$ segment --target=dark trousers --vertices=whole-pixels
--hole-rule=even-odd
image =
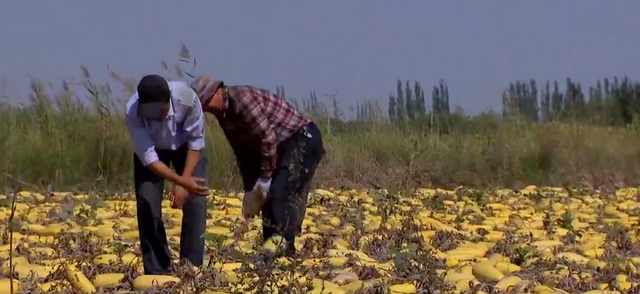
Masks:
[[[268,198],[262,210],[263,242],[276,234],[284,237],[287,244],[287,254],[295,253],[294,241],[296,236],[300,234],[303,220],[305,216],[310,185],[318,165],[325,154],[321,132],[312,121],[305,127],[287,140],[278,145],[276,169],[274,171]],[[259,153],[254,153],[238,160],[245,185],[245,190],[250,189],[260,176]]]
[[[137,204],[137,216],[140,242],[142,251],[144,270],[145,274],[162,274],[170,271],[171,258],[164,225],[162,219],[162,210],[161,203],[163,199],[164,185],[164,179],[143,166],[137,155],[134,154],[134,174],[135,192]],[[183,208],[182,228],[180,238],[180,258],[185,258],[196,266],[202,265],[204,254],[204,240],[202,236],[205,230],[207,215],[206,206],[206,197],[194,196],[185,201]],[[173,165],[176,173],[181,174],[184,169],[188,149],[186,144],[176,150],[157,150],[160,160],[168,166]],[[193,173],[194,177],[206,178],[206,159],[203,154]]]

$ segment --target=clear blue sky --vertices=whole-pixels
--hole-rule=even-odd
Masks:
[[[564,79],[569,76],[588,85],[601,77],[627,74],[633,78],[640,78],[640,1],[622,0],[538,1],[416,1],[365,0],[339,1],[246,0],[242,1],[94,1],[3,1],[0,5],[0,34],[3,38],[0,53],[0,78],[9,79],[4,90],[14,101],[24,99],[29,75],[59,84],[60,80],[80,77],[79,65],[85,64],[96,79],[107,79],[107,65],[128,76],[137,76],[160,71],[160,60],[177,61],[180,42],[184,42],[198,59],[199,73],[213,75],[233,84],[250,84],[274,90],[277,85],[283,84],[289,95],[303,96],[313,89],[320,93],[337,90],[340,103],[347,108],[363,98],[379,98],[385,109],[389,92],[394,91],[397,79],[419,80],[428,91],[441,77],[449,83],[452,106],[460,104],[470,113],[476,113],[491,107],[499,111],[501,90],[511,81],[519,79]]]

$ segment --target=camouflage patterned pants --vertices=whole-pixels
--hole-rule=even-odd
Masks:
[[[312,121],[306,126],[287,140],[279,144],[276,167],[274,171],[268,198],[262,210],[263,234],[263,242],[276,234],[282,236],[287,242],[287,254],[294,254],[296,249],[293,245],[296,236],[300,234],[302,223],[305,216],[310,185],[316,169],[325,154],[321,132]],[[258,178],[260,173],[259,158],[255,155],[243,158],[239,162],[245,184],[252,185]]]

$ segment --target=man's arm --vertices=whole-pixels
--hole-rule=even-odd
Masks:
[[[179,175],[176,173],[174,171],[161,161],[158,160],[149,165],[148,168],[156,174],[160,175],[161,176],[171,182],[175,184],[180,186],[184,186],[185,185],[184,178]]]
[[[201,151],[205,146],[205,127],[204,116],[200,102],[195,92],[189,88],[189,95],[192,95],[191,100],[193,103],[189,109],[184,121],[185,131],[187,134],[187,141],[188,147],[187,156],[182,176],[187,177],[192,176],[196,166],[201,158]]]
[[[156,174],[176,184],[182,185],[183,182],[181,177],[163,163],[159,158],[155,150],[155,147],[147,131],[144,126],[144,121],[136,116],[134,111],[129,111],[126,115],[126,124],[132,140],[134,151],[144,166]]]
[[[256,152],[247,151],[247,147],[246,144],[236,141],[227,137],[230,146],[232,150],[235,157],[237,167],[241,178],[244,191],[247,192],[252,190],[256,180],[260,174],[259,165],[259,159]]]
[[[246,158],[244,159],[240,156],[236,155],[236,161],[237,165],[242,181],[244,191],[247,192],[252,190],[255,184],[256,177],[259,173],[256,173],[256,169],[252,169],[253,167],[257,167],[257,165],[251,165],[251,163],[247,162]]]
[[[249,128],[261,139],[259,148],[261,160],[261,179],[270,179],[276,163],[276,136],[274,131],[265,114],[265,110],[260,102],[253,99],[250,93],[246,95],[242,96],[237,100],[239,111]]]

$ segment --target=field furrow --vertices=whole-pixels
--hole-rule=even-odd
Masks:
[[[209,203],[209,217],[207,221],[205,266],[198,268],[177,262],[182,211],[170,208],[168,200],[163,203],[163,217],[175,262],[172,276],[143,275],[138,236],[135,201],[128,195],[112,196],[56,192],[48,195],[25,191],[0,197],[0,215],[2,230],[0,245],[0,294],[9,293],[12,282],[15,293],[124,293],[146,291],[150,293],[511,293],[640,293],[640,246],[637,233],[640,210],[637,188],[626,188],[611,192],[528,186],[520,191],[504,190],[484,192],[460,188],[456,190],[420,189],[409,195],[391,195],[385,191],[333,190],[317,190],[311,193],[302,233],[296,240],[298,251],[296,258],[280,257],[281,239],[275,238],[259,246],[261,221],[257,218],[247,221],[241,219],[241,194],[214,192]]]

